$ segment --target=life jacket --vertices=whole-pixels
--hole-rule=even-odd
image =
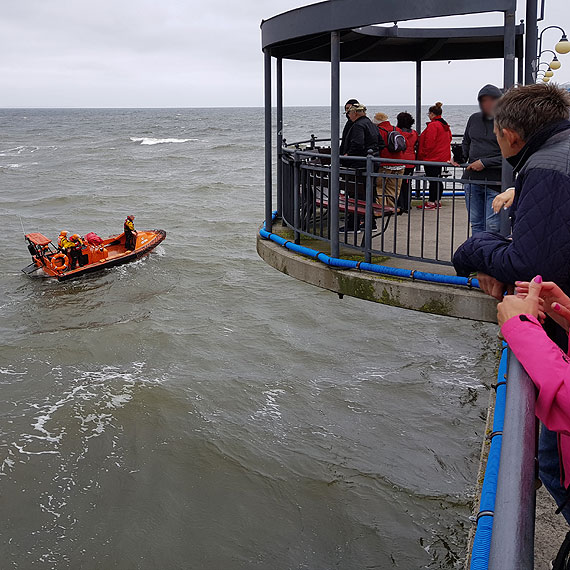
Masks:
[[[135,228],[134,225],[133,221],[127,218],[124,223],[124,231],[127,232],[133,232]]]
[[[64,237],[60,239],[62,240],[58,240],[58,244],[60,248],[65,249],[71,249],[75,247],[77,245],[66,237]]]

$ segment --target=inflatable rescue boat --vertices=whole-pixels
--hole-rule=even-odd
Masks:
[[[62,281],[100,270],[132,262],[146,255],[165,239],[167,233],[163,230],[136,231],[136,242],[134,250],[125,250],[125,233],[104,239],[99,239],[91,241],[85,240],[77,256],[77,263],[75,268],[71,268],[71,256],[67,253],[59,250],[50,239],[39,233],[26,234],[25,238],[28,244],[28,249],[32,257],[33,263],[21,270],[29,275],[39,270],[43,271],[46,275]]]

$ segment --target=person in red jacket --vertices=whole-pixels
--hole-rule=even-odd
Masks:
[[[384,177],[381,176],[377,178],[377,203],[386,206],[395,207],[401,185],[402,185],[402,179],[391,177],[394,176],[403,176],[405,168],[403,164],[385,163],[378,168],[378,173],[388,175]],[[384,146],[380,153],[380,158],[398,159],[402,158],[403,152],[398,152],[390,151],[388,147],[389,143],[388,139],[390,132],[396,130],[402,134],[398,128],[389,123],[388,116],[384,113],[380,112],[375,114],[374,118],[374,122],[378,127],[380,136],[384,142]]]
[[[450,162],[451,158],[451,148],[452,134],[449,125],[442,117],[442,103],[438,102],[433,106],[429,108],[428,116],[430,120],[419,138],[418,155],[418,160],[436,162]],[[443,191],[443,183],[440,181],[429,181],[429,201],[424,205],[417,206],[420,210],[422,208],[434,210],[442,206],[440,201]],[[430,178],[440,178],[442,173],[442,166],[437,166],[424,166],[425,175]]]
[[[397,116],[397,128],[402,134],[406,140],[406,149],[402,154],[402,158],[413,161],[417,159],[417,149],[419,137],[417,131],[412,128],[415,122],[411,114],[407,112],[400,112]],[[411,178],[415,170],[415,166],[410,164],[405,164],[404,174],[410,177],[402,180],[398,202],[399,208],[404,212],[408,212],[410,205],[410,192]]]

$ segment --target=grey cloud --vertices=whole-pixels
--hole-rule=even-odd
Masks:
[[[238,2],[207,0],[203,2],[171,0],[103,0],[88,3],[83,0],[27,0],[3,3],[0,25],[0,76],[2,80],[0,106],[159,106],[260,105],[262,101],[262,63],[259,27],[261,19],[304,4],[290,0],[242,0]],[[413,67],[406,64],[385,64],[373,66],[343,65],[343,92],[377,103],[411,102],[413,98]],[[500,83],[501,73],[500,62],[454,63],[448,66],[444,63],[426,65],[428,76],[424,91],[426,100],[440,98],[442,90],[448,103],[471,102],[473,92],[482,79]],[[328,65],[287,62],[285,102],[291,104],[328,104]],[[564,24],[563,19],[569,19],[564,0],[547,0],[547,23]],[[560,79],[570,80],[570,61],[569,57],[557,75]],[[544,47],[553,45],[558,38],[551,32]],[[488,22],[492,16],[483,16],[477,21]]]

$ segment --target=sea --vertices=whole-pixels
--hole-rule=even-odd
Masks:
[[[0,565],[1,569],[108,569],[285,570],[463,568],[490,388],[496,363],[496,329],[492,325],[408,311],[336,295],[287,277],[268,266],[256,255],[256,236],[263,219],[263,111],[257,108],[211,109],[0,109]],[[64,283],[24,275],[20,270],[30,262],[22,232],[40,232],[55,240],[60,230],[105,236],[120,232],[127,214],[134,214],[137,229],[165,229],[168,237],[151,255],[137,262]],[[290,141],[328,135],[330,122],[327,108],[286,108],[285,136]],[[443,108],[454,132],[460,133],[474,107]],[[379,108],[393,117],[401,108]]]

